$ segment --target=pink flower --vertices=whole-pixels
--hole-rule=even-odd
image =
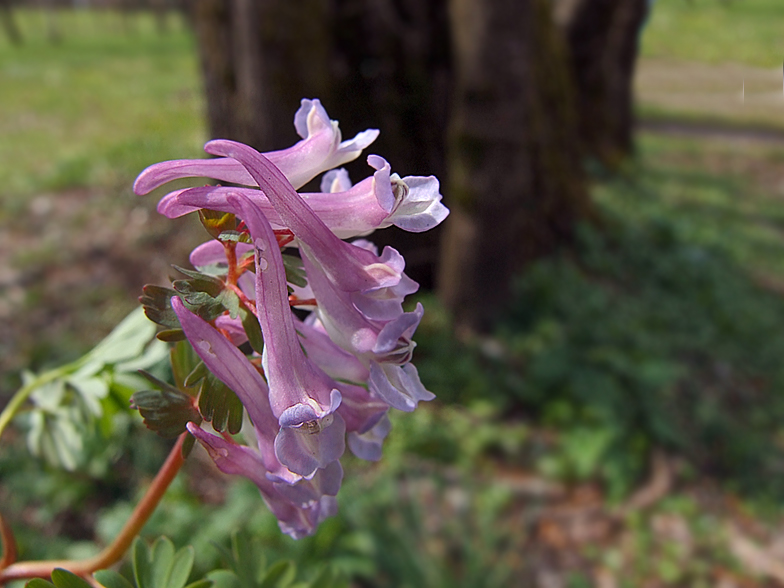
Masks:
[[[295,127],[302,140],[290,148],[266,154],[282,171],[291,183],[299,188],[321,173],[353,160],[376,139],[379,133],[377,129],[367,129],[350,140],[343,142],[337,121],[330,120],[320,101],[303,99],[294,121]],[[243,166],[230,159],[214,159],[210,160],[177,160],[158,163],[145,169],[134,182],[135,194],[143,195],[172,180],[189,177],[209,177],[220,181],[252,186],[257,185]]]

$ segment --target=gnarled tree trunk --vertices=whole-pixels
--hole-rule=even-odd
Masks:
[[[562,41],[552,21],[547,0],[451,0],[456,76],[456,92],[449,138],[449,183],[446,191],[452,211],[442,246],[439,293],[446,304],[452,309],[459,324],[479,330],[488,330],[508,299],[512,278],[529,263],[571,240],[576,221],[588,215],[589,205],[575,139],[577,130],[571,82]]]
[[[576,86],[580,141],[587,155],[610,167],[614,167],[633,151],[633,97],[632,92],[634,69],[638,51],[638,38],[648,10],[648,0],[560,0],[570,6],[560,16],[569,47],[569,59]]]

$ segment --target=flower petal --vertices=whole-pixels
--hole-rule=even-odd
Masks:
[[[379,461],[382,456],[382,448],[383,442],[391,430],[391,423],[387,415],[385,414],[372,429],[363,433],[355,432],[348,433],[348,445],[353,454],[362,459],[369,461]]]
[[[279,461],[291,471],[304,477],[310,477],[318,468],[323,468],[339,458],[345,452],[345,424],[340,414],[330,414],[319,420],[313,420],[299,427],[282,427],[275,440],[275,452]]]
[[[430,401],[436,396],[425,389],[419,378],[416,368],[410,363],[403,366],[371,362],[370,369],[369,389],[376,394],[394,408],[406,412],[412,412],[416,407],[419,401]]]

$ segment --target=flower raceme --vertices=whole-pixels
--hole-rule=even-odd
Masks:
[[[344,241],[392,225],[417,233],[436,226],[447,217],[435,177],[399,177],[381,156],[367,156],[373,175],[352,186],[346,170],[335,168],[357,157],[379,134],[373,128],[343,142],[337,121],[331,121],[318,100],[304,100],[295,116],[295,127],[302,140],[288,149],[262,154],[245,145],[227,140],[209,141],[204,150],[217,159],[164,161],[142,171],[133,188],[144,195],[172,180],[187,177],[207,177],[241,186],[207,186],[182,189],[166,194],[159,203],[158,211],[172,218],[203,209],[223,214],[232,223],[191,253],[190,260],[207,286],[199,296],[172,296],[169,303],[183,333],[207,369],[238,396],[251,422],[241,433],[252,442],[244,445],[190,422],[188,428],[224,473],[246,476],[255,483],[284,532],[295,538],[311,534],[325,517],[334,514],[343,471],[339,460],[347,446],[361,459],[378,460],[391,426],[387,414],[390,407],[409,412],[433,396],[422,384],[411,361],[415,344],[412,338],[424,312],[420,303],[412,312],[403,311],[404,298],[419,288],[405,273],[404,256],[388,246],[380,254],[368,240]],[[320,193],[298,193],[298,189],[323,172]],[[292,307],[312,311],[306,318],[293,314]],[[210,300],[209,313],[203,306],[205,298]],[[296,253],[283,256],[286,247]]]

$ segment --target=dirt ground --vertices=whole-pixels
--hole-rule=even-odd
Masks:
[[[117,195],[90,189],[74,189],[59,193],[41,194],[28,200],[24,209],[0,217],[0,320],[4,326],[0,343],[0,395],[10,395],[17,384],[19,369],[41,367],[77,357],[111,330],[134,306],[144,283],[167,284],[167,276],[173,273],[171,264],[185,265],[189,250],[202,239],[203,230],[195,219],[167,220],[156,213],[154,200]]]
[[[767,69],[731,63],[711,65],[703,63],[677,62],[661,59],[643,58],[637,63],[634,89],[643,110],[677,112],[679,116],[691,116],[703,119],[713,119],[744,124],[752,123],[784,130],[784,82],[781,68]]]

